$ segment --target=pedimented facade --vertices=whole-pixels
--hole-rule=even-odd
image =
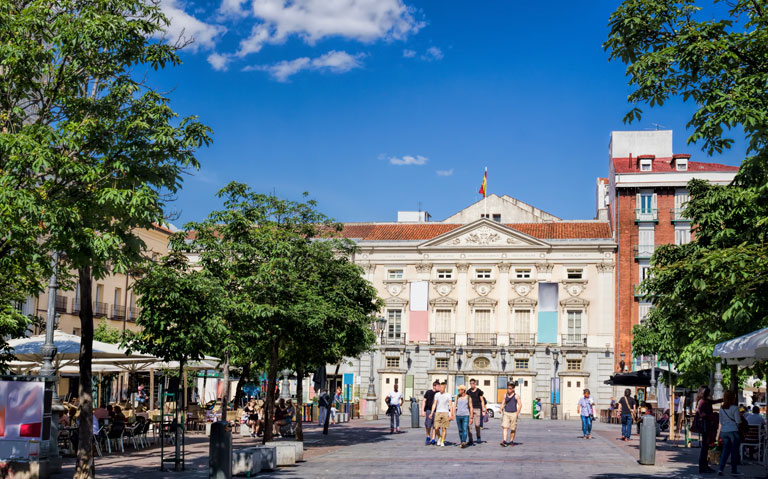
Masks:
[[[364,402],[371,373],[374,377],[379,413],[386,409],[384,398],[397,382],[407,398],[420,398],[435,378],[447,381],[449,392],[474,377],[490,402],[499,402],[508,381],[517,381],[523,400],[523,412],[530,415],[533,398],[540,397],[548,418],[555,403],[558,417],[577,415],[576,404],[583,388],[590,387],[598,405],[609,403],[610,387],[603,384],[612,372],[615,330],[613,267],[616,247],[606,221],[563,221],[511,198],[482,208],[482,201],[451,217],[465,219],[465,223],[353,223],[345,225],[344,235],[358,243],[355,258],[386,304],[381,314],[386,321],[371,366],[369,355],[342,366],[343,382],[352,382],[357,396]],[[513,218],[516,222],[504,223],[504,217]],[[518,203],[525,205],[530,211],[520,210]]]

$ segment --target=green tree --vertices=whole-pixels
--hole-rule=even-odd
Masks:
[[[75,271],[80,288],[81,322],[80,385],[91,385],[93,322],[91,283],[107,274],[124,272],[141,259],[144,245],[134,230],[163,222],[165,202],[179,189],[184,169],[197,166],[193,151],[209,142],[209,129],[191,117],[179,120],[168,104],[168,99],[141,80],[142,69],[157,69],[180,63],[176,46],[149,41],[169,24],[158,3],[145,0],[34,0],[0,2],[0,56],[2,60],[0,130],[4,136],[2,146],[17,150],[0,154],[15,163],[6,173],[19,183],[38,193],[31,201],[43,201],[29,206],[30,219],[44,227],[39,236],[45,250],[61,252],[61,271]],[[90,388],[81,386],[79,448],[75,478],[94,477],[91,434],[92,398]]]
[[[96,341],[113,344],[117,344],[121,343],[123,335],[122,331],[117,328],[111,327],[107,324],[106,320],[102,319],[94,330],[93,339]]]
[[[740,0],[728,2],[726,15],[719,19],[703,13],[696,1],[648,0],[627,0],[611,15],[609,40],[604,44],[612,59],[625,62],[632,92],[628,99],[634,106],[624,119],[630,123],[643,113],[638,105],[658,106],[675,96],[694,104],[696,109],[688,124],[692,131],[688,143],[700,142],[709,155],[731,147],[733,141],[726,133],[741,130],[748,141],[748,153],[732,185],[717,186],[698,181],[689,182],[691,198],[684,212],[694,225],[695,241],[685,246],[663,246],[654,253],[650,278],[642,283],[643,291],[654,306],[645,322],[634,329],[633,349],[639,354],[658,353],[662,359],[675,363],[691,382],[699,380],[713,365],[712,350],[716,343],[768,325],[768,250],[766,244],[768,220],[768,91],[764,86],[768,80],[768,3],[764,0]]]
[[[217,338],[228,334],[221,321],[222,301],[226,297],[220,285],[203,271],[191,269],[186,256],[174,249],[159,263],[150,265],[134,286],[141,312],[136,322],[141,329],[125,342],[129,350],[135,350],[161,358],[167,362],[178,361],[179,388],[177,392],[176,424],[183,425],[182,412],[186,404],[182,392],[183,367],[190,361],[202,359],[206,353],[212,352]],[[181,427],[176,427],[176,444],[175,469],[181,471]],[[178,234],[177,240],[170,243],[178,245]]]

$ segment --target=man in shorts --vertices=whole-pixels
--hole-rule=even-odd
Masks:
[[[432,385],[432,389],[426,391],[422,403],[422,410],[421,414],[425,419],[426,436],[425,445],[436,445],[436,437],[435,430],[431,413],[435,394],[439,391],[440,380],[435,380]]]
[[[453,417],[451,417],[451,411],[453,410],[452,397],[450,394],[446,393],[446,382],[442,382],[440,385],[440,391],[435,394],[431,415],[434,422],[434,427],[439,431],[440,435],[437,445],[443,447],[445,446],[445,439],[448,428]]]
[[[477,387],[477,383],[476,379],[470,379],[470,388],[466,393],[470,398],[472,402],[472,408],[479,417],[479,419],[475,421],[475,428],[478,445],[481,442],[481,430],[483,426],[483,416],[486,410],[486,402],[483,391]],[[469,437],[468,444],[473,445],[472,427],[468,427]]]
[[[503,398],[501,407],[502,417],[502,438],[501,447],[514,446],[514,440],[518,418],[520,412],[522,407],[522,400],[519,395],[515,393],[515,382],[509,382],[507,386],[507,392]],[[509,436],[509,441],[506,440]]]

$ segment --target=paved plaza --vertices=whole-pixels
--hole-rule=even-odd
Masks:
[[[499,444],[501,439],[500,420],[492,420],[484,431],[482,444],[462,449],[456,444],[458,437],[454,422],[449,432],[447,447],[425,446],[423,429],[406,428],[402,434],[390,435],[387,421],[370,422],[359,420],[331,427],[328,437],[322,436],[320,428],[313,425],[306,428],[305,461],[297,465],[259,474],[260,478],[307,478],[372,477],[389,479],[428,476],[445,478],[474,476],[493,477],[502,474],[530,478],[681,478],[698,477],[696,463],[698,448],[686,449],[659,440],[655,466],[642,466],[637,463],[639,442],[636,435],[630,443],[619,442],[620,425],[595,424],[593,441],[581,439],[580,423],[573,421],[521,420],[515,447],[502,448]],[[150,449],[97,459],[97,478],[113,478],[138,477],[142,479],[189,478],[208,478],[208,439],[200,433],[191,433],[188,442],[187,470],[181,473],[159,471],[159,449]],[[765,477],[765,473],[757,466],[745,466],[746,477]],[[253,439],[236,437],[235,448],[255,443]],[[64,477],[72,477],[73,459],[65,463]]]

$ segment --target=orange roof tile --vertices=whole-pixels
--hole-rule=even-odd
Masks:
[[[344,224],[343,237],[365,241],[398,240],[429,240],[465,225],[459,224],[431,223],[405,224],[392,223],[351,223]],[[609,226],[607,222],[553,222],[551,223],[530,223],[506,224],[506,226],[539,239],[611,239]]]

